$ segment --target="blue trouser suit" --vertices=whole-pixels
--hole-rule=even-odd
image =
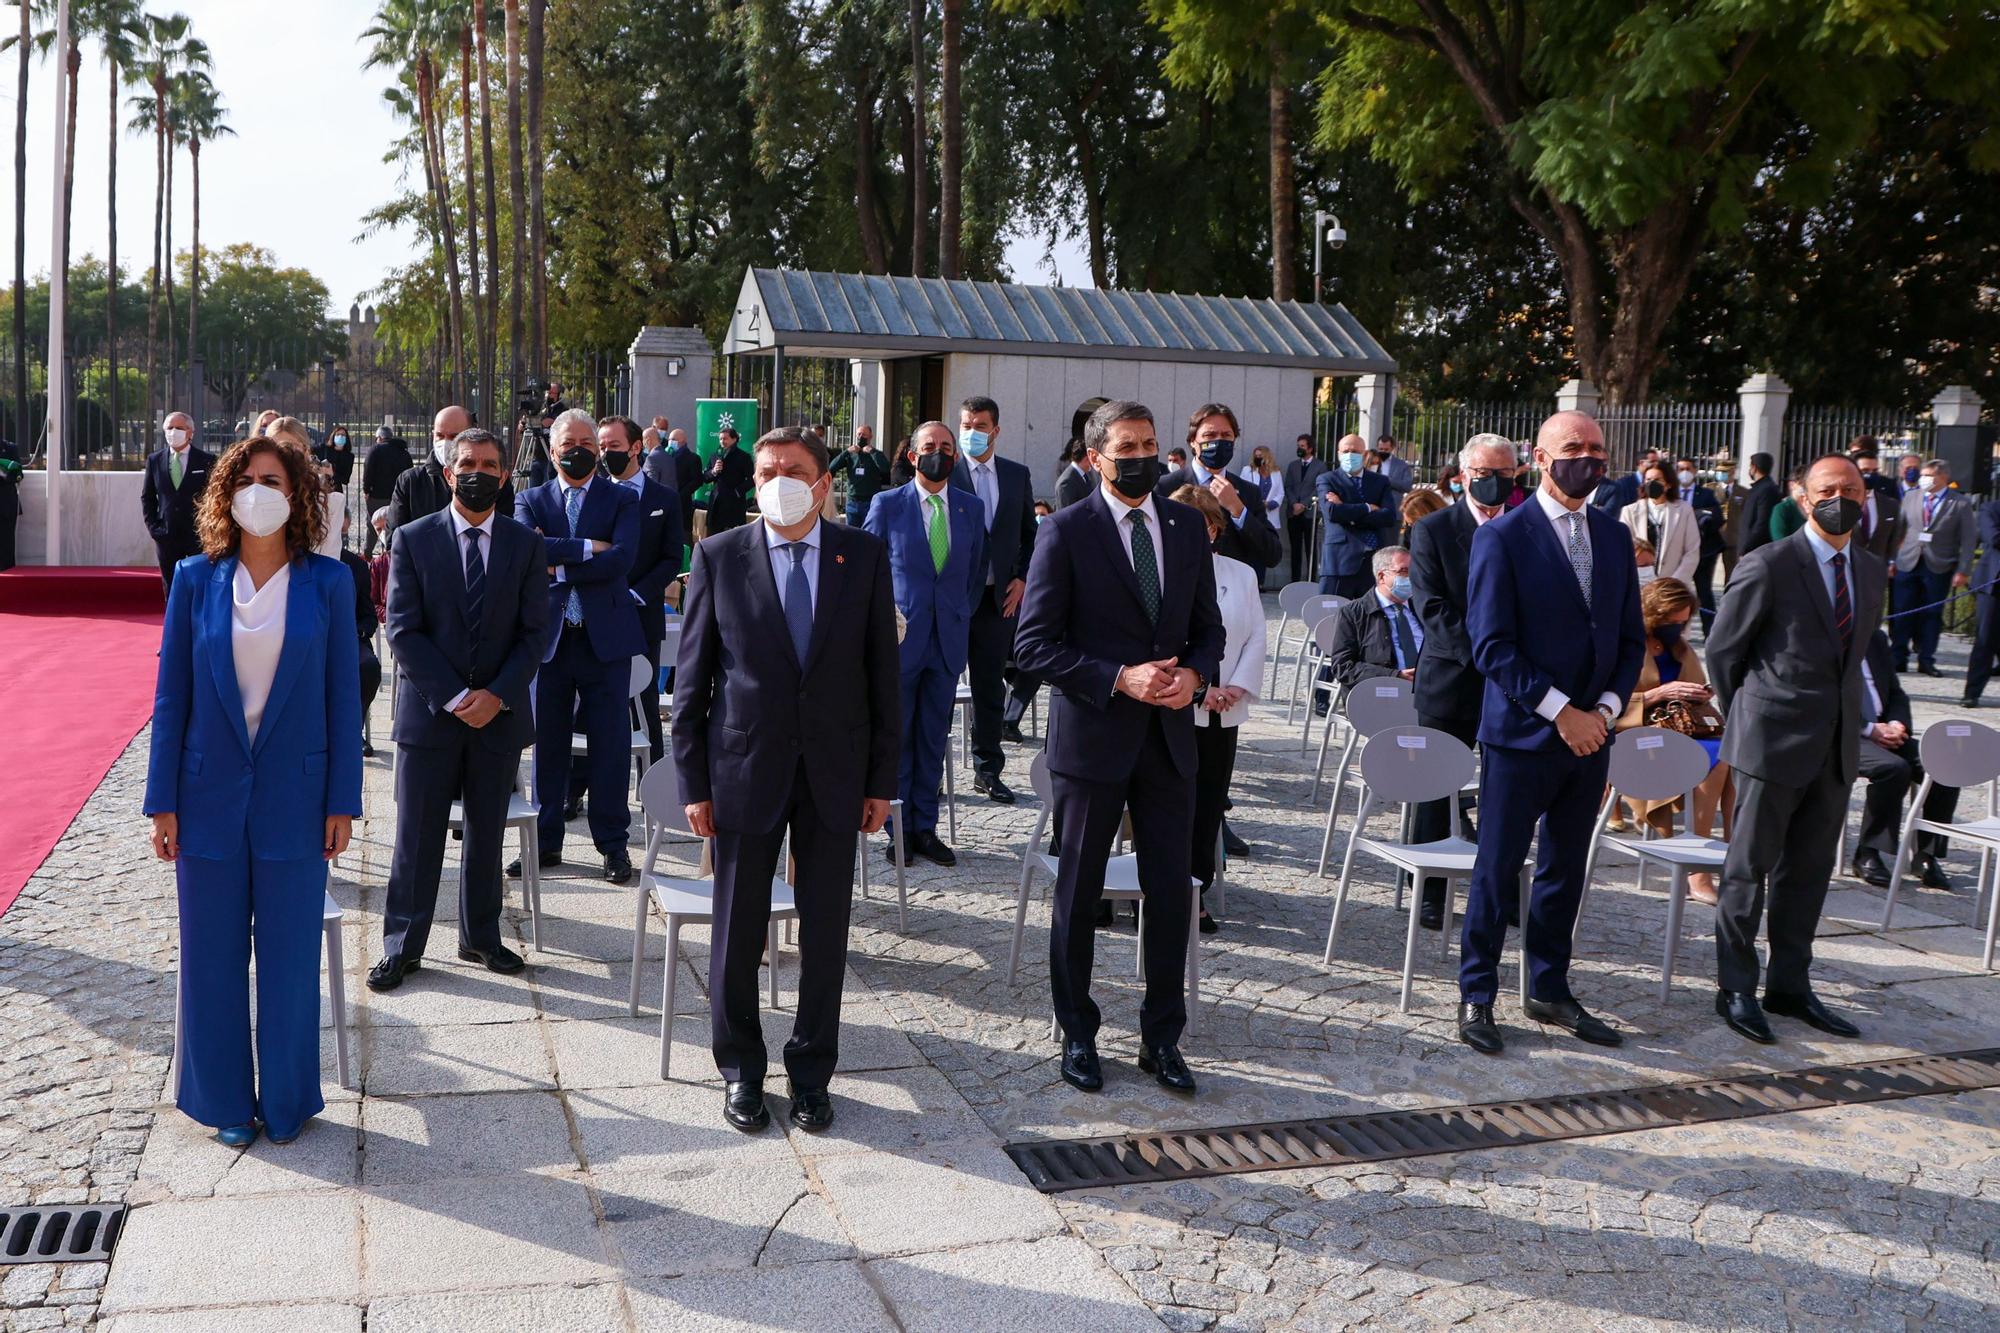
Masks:
[[[952,712],[955,705],[957,673],[948,673],[940,656],[933,652],[920,664],[901,673],[902,739],[898,778],[898,794],[903,803],[905,834],[934,831],[938,822],[940,785],[950,743]]]

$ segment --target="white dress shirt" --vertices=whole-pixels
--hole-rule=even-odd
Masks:
[[[1831,607],[1837,603],[1835,572],[1831,562],[1835,554],[1844,553],[1848,556],[1843,569],[1848,588],[1850,615],[1858,605],[1854,580],[1853,553],[1854,547],[1852,541],[1839,552],[1808,523],[1801,531],[1805,532],[1807,540],[1813,551]]]
[[[1132,521],[1129,516],[1134,509],[1106,482],[1100,487],[1113,519],[1128,562],[1132,560]],[[1147,516],[1147,526],[1153,542],[1156,570],[1161,593],[1164,598],[1165,587],[1162,531],[1152,492],[1148,492],[1136,509]]]
[[[1468,494],[1460,501],[1469,509],[1475,520],[1475,526],[1482,526],[1506,512],[1505,502],[1495,507],[1489,512]]]
[[[467,521],[454,502],[446,507],[461,561],[462,571],[469,567],[471,543],[466,540],[465,533],[476,529],[483,534],[480,542],[482,566],[490,572],[492,556],[491,545],[497,508],[488,512],[484,520],[475,525]],[[454,711],[470,693],[470,688],[459,691],[447,704],[445,711]]]
[[[1567,557],[1570,547],[1571,513],[1581,516],[1581,539],[1586,549],[1592,551],[1592,564],[1594,570],[1597,557],[1591,540],[1588,523],[1589,506],[1587,502],[1574,511],[1568,509],[1544,488],[1538,486],[1534,493],[1534,500],[1551,523],[1558,545]],[[1552,684],[1535,709],[1537,714],[1553,722],[1563,708],[1571,703],[1570,697]],[[1600,696],[1599,706],[1608,709],[1614,722],[1622,711],[1625,700],[1621,697],[1608,691]]]
[[[249,572],[239,560],[234,579],[232,605],[232,654],[248,735],[254,745],[273,684],[283,646],[287,613],[290,563],[282,566],[258,589]]]
[[[768,556],[776,583],[781,609],[785,604],[786,590],[793,564],[792,554],[784,548],[789,542],[766,520],[763,524]],[[801,562],[804,570],[812,606],[816,612],[822,530],[822,524],[817,520],[800,540],[808,548]]]
[[[1232,687],[1246,691],[1243,701],[1219,714],[1198,706],[1194,709],[1196,725],[1238,726],[1248,719],[1251,705],[1258,699],[1266,662],[1266,630],[1256,571],[1244,563],[1218,554],[1212,556],[1218,605],[1226,636],[1218,678],[1209,688]]]
[[[345,512],[345,496],[341,491],[329,489],[324,496],[324,534],[319,544],[315,549],[317,554],[336,559],[340,557],[343,544],[343,528]]]
[[[1231,480],[1226,469],[1210,471],[1197,457],[1191,464],[1192,484],[1207,490],[1211,481],[1218,478],[1229,484]],[[1225,507],[1225,516],[1229,516],[1233,526],[1241,528],[1251,512],[1248,506],[1245,506],[1243,512],[1230,517]]]

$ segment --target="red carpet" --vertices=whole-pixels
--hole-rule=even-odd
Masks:
[[[0,574],[0,802],[0,914],[8,909],[151,712],[161,625],[158,572],[111,570],[32,570]],[[146,837],[135,793],[129,837]]]

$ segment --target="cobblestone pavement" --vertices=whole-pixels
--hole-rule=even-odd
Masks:
[[[721,1128],[705,1035],[706,930],[683,933],[672,1081],[657,1078],[661,930],[650,931],[641,1019],[628,1018],[632,897],[575,867],[546,883],[541,944],[524,979],[496,978],[455,961],[448,881],[427,968],[391,997],[367,993],[392,825],[385,759],[370,763],[370,818],[337,873],[360,1093],[336,1094],[328,1044],[329,1110],[293,1148],[229,1152],[159,1101],[171,1039],[172,878],[148,858],[138,808],[146,738],[125,755],[0,928],[0,1203],[127,1198],[137,1206],[112,1268],[0,1267],[0,1313],[8,1330],[88,1324],[132,1330],[255,1329],[846,1327],[1296,1329],[1369,1325],[1995,1326],[1993,1249],[2000,1192],[2000,1093],[1971,1094],[1356,1168],[1303,1170],[1041,1198],[998,1151],[1007,1140],[1461,1102],[1997,1044],[2000,978],[1981,971],[1969,893],[1911,892],[1883,934],[1879,892],[1838,880],[1817,951],[1819,989],[1865,1027],[1861,1042],[1837,1042],[1780,1020],[1780,1047],[1747,1047],[1712,1018],[1710,915],[1691,904],[1670,999],[1658,999],[1665,899],[1615,866],[1601,873],[1578,945],[1577,994],[1629,1034],[1616,1052],[1586,1047],[1526,1024],[1502,994],[1508,1055],[1482,1060],[1453,1039],[1454,963],[1425,935],[1410,1012],[1397,1011],[1404,928],[1388,877],[1360,862],[1333,964],[1321,964],[1334,880],[1315,877],[1320,816],[1297,726],[1266,706],[1245,733],[1231,820],[1255,850],[1229,867],[1223,933],[1203,938],[1202,997],[1186,1048],[1203,1089],[1192,1101],[1164,1094],[1133,1068],[1138,990],[1130,925],[1105,932],[1097,970],[1109,1088],[1089,1098],[1059,1082],[1046,1009],[1047,903],[1036,889],[1015,982],[1006,979],[1021,849],[1035,820],[1023,750],[1009,753],[1019,807],[961,798],[956,869],[911,869],[908,933],[897,931],[892,871],[870,847],[872,899],[857,903],[834,1134],[744,1139]],[[1910,678],[1921,721],[1941,715],[1958,683]],[[1975,859],[1953,855],[1954,878],[1969,884]],[[508,920],[527,945],[517,893]]]

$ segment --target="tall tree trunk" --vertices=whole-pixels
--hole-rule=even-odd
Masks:
[[[78,121],[78,87],[81,64],[80,43],[73,35],[66,54],[67,84],[65,154],[63,180],[64,202],[64,222],[60,260],[65,276],[68,272],[74,211],[73,206],[76,126]],[[68,285],[65,279],[64,290],[66,308],[68,303]],[[65,319],[64,328],[70,328]]]
[[[482,300],[477,203],[475,187],[475,143],[472,130],[472,73],[473,59],[471,29],[465,25],[460,31],[460,116],[467,253],[467,272],[474,331],[472,355],[468,376],[476,386],[475,394],[483,420],[491,417],[490,390],[483,377],[483,363],[480,356],[485,334],[485,314]]]
[[[192,209],[191,228],[191,253],[188,293],[188,329],[186,345],[188,351],[191,374],[198,329],[198,307],[201,273],[201,253],[199,243],[200,199],[199,156],[199,139],[191,137],[188,144],[190,159],[190,182]]]
[[[178,140],[169,121],[166,142],[166,168],[162,252],[164,273],[163,278],[162,340],[163,368],[169,400],[173,397],[173,382],[177,364],[175,349],[175,331],[176,315],[172,236],[172,205]]]
[[[1298,211],[1291,123],[1291,96],[1282,52],[1274,36],[1270,47],[1269,100],[1269,161],[1272,258],[1272,298],[1286,302],[1295,299]]]
[[[162,252],[166,182],[165,83],[163,78],[155,77],[152,81],[156,102],[156,195],[152,250],[152,268],[149,276],[146,354],[146,375],[147,431],[151,432],[159,416],[159,404],[163,396],[159,382],[158,327],[163,267]]]
[[[939,225],[939,276],[956,279],[961,275],[962,245],[961,237],[963,118],[961,91],[961,37],[963,0],[941,0],[941,147]]]
[[[870,273],[884,275],[890,273],[890,256],[877,215],[879,205],[875,177],[875,89],[871,72],[864,70],[854,98],[855,186],[855,213],[866,264]]]
[[[465,402],[464,328],[465,324],[462,283],[458,262],[456,231],[450,199],[450,180],[439,105],[437,70],[427,55],[419,65],[419,113],[426,151],[432,162],[430,173],[438,234],[443,249],[449,306],[445,339],[452,359],[451,383],[454,402]]]
[[[520,0],[504,0],[505,44],[511,250],[509,295],[510,389],[517,394],[521,391],[524,366],[522,355],[523,317],[522,288],[526,246],[526,195],[522,156]]]
[[[110,108],[108,141],[107,240],[106,350],[109,375],[108,406],[111,415],[114,439],[122,443],[117,336],[118,330],[119,270],[117,254],[117,150],[120,133],[118,102],[121,82],[118,63],[113,56],[108,63],[108,87]]]
[[[544,53],[544,19],[546,0],[529,0],[527,43],[527,130],[531,242],[532,318],[536,375],[545,380],[549,374],[546,287],[546,225],[543,189],[544,158],[542,128]]]
[[[21,2],[18,7],[20,25],[17,44],[17,87],[15,145],[15,227],[13,306],[14,372],[13,428],[24,459],[32,454],[34,440],[28,426],[28,400],[25,231],[27,162],[27,114],[32,33],[30,5]]]
[[[911,211],[909,226],[911,271],[914,276],[923,276],[927,243],[927,188],[926,177],[927,141],[924,84],[925,63],[924,46],[925,0],[911,0],[910,10],[911,72],[911,111],[909,145],[909,164]]]
[[[478,111],[480,120],[487,275],[484,335],[480,351],[483,401],[487,406],[489,428],[503,421],[502,406],[492,399],[496,388],[499,294],[501,285],[497,201],[490,94],[486,0],[474,0],[473,8],[478,70]]]

